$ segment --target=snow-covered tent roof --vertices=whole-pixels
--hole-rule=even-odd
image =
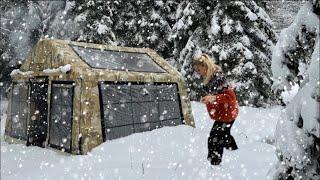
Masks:
[[[29,72],[26,74],[20,74],[24,76],[29,75],[33,76],[38,75],[47,75],[51,73],[58,73],[57,69],[69,64],[74,69],[71,73],[80,74],[84,76],[87,71],[93,70],[100,73],[100,77],[104,74],[112,74],[117,71],[121,74],[119,78],[125,78],[125,74],[132,73],[138,76],[142,73],[151,73],[149,74],[144,74],[145,79],[156,78],[166,82],[177,78],[181,78],[180,74],[173,68],[154,51],[148,48],[135,48],[96,44],[59,40],[44,39],[39,41],[33,49],[32,53],[28,57],[20,69],[22,73]],[[129,80],[134,78],[130,75]],[[15,72],[12,76],[16,76]],[[115,78],[114,80],[120,80]]]
[[[84,154],[103,142],[103,141],[142,131],[149,130],[168,125],[186,124],[195,127],[192,114],[190,101],[187,94],[185,83],[182,76],[162,58],[154,51],[148,48],[133,48],[58,40],[44,39],[38,42],[19,70],[14,70],[11,74],[12,78],[18,89],[17,83],[21,82],[30,83],[29,92],[37,91],[32,83],[37,81],[39,87],[47,87],[47,98],[49,113],[48,112],[49,131],[50,133],[50,118],[52,118],[50,111],[56,111],[50,107],[52,102],[57,100],[51,97],[57,93],[53,90],[62,88],[73,95],[69,97],[73,102],[71,130],[72,134],[72,139],[69,151],[74,154]],[[112,115],[119,117],[112,121],[110,114],[111,108],[109,108],[110,103],[115,106],[124,102],[130,106],[132,113],[119,115],[119,111]],[[112,132],[115,128],[122,129],[129,121],[133,122],[133,126],[126,129],[118,130],[127,134]],[[12,125],[11,116],[7,122],[6,131],[9,138]],[[31,104],[30,109],[30,115],[34,111],[38,113]],[[133,118],[124,122],[125,117]],[[114,109],[122,109],[122,105]],[[66,98],[61,96],[62,101]],[[142,102],[146,105],[137,104]],[[142,121],[137,122],[137,118]],[[46,142],[51,140],[47,138]],[[150,108],[158,107],[154,109]]]

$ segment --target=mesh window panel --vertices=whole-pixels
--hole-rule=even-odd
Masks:
[[[21,85],[19,84],[15,84],[13,85],[12,94],[12,104],[15,104],[13,105],[11,106],[13,107],[17,107],[18,103],[19,105],[20,97],[20,93]],[[19,112],[18,110],[17,112]]]
[[[158,91],[159,101],[169,100],[170,101],[178,100],[178,90],[176,84],[171,84],[169,85],[158,85],[157,88],[158,86]]]
[[[60,106],[59,106],[52,104],[51,109],[50,127],[49,134],[49,143],[52,145],[59,146],[60,144],[60,139],[61,139],[59,131],[60,131],[61,117],[60,119],[61,110]]]
[[[159,121],[159,116],[157,106],[158,108],[158,104],[155,102],[141,102],[137,103],[132,103],[132,109],[134,113],[133,114],[134,123],[142,123],[155,122]]]
[[[151,72],[164,73],[167,72],[158,65],[154,62],[148,54],[144,53],[138,53],[126,52],[107,50],[102,50],[98,49],[88,48],[72,45],[71,46],[78,54],[82,59],[88,63],[91,67],[96,68],[108,69],[117,70],[127,70],[143,72]]]
[[[20,115],[22,118],[26,118],[27,120],[29,113],[29,106],[28,108],[29,103],[26,101],[20,101],[19,107],[20,111]],[[26,125],[27,127],[27,121],[25,121]]]
[[[132,120],[131,103],[126,103],[128,104],[110,104],[106,106],[105,107],[104,116],[105,122],[105,126],[108,127],[121,126],[126,125],[130,125],[132,124]]]
[[[112,82],[108,82],[106,83],[100,83],[100,88],[103,118],[103,125],[106,139],[108,140],[126,136],[136,132],[149,131],[164,126],[172,126],[182,124],[181,112],[177,86],[176,84],[161,85],[153,84],[131,84],[130,86],[126,84],[112,84]]]
[[[61,91],[62,105],[63,105],[67,106],[72,107],[73,101],[72,97],[73,95],[73,88],[62,88]]]
[[[11,132],[10,136],[11,136],[18,139],[25,140],[27,139],[27,118],[29,114],[28,105],[28,86],[24,83],[14,83],[13,86],[12,95],[11,116],[12,121]]]
[[[109,140],[115,139],[118,138],[127,136],[134,133],[133,126],[134,125],[129,125],[125,126],[109,128],[106,128],[106,139]]]
[[[171,120],[167,120],[161,121],[161,127],[168,126],[175,126],[181,124],[181,119],[169,119]]]
[[[67,149],[71,149],[71,125],[72,115],[72,111],[71,107],[65,106],[62,109],[61,121],[60,128],[61,131],[60,136],[60,146],[65,148]]]
[[[134,125],[135,133],[149,131],[156,129],[160,127],[160,123],[158,122],[149,122],[141,124],[136,124]]]
[[[152,101],[156,101],[158,94],[157,96],[157,91],[158,91],[157,87],[152,85],[146,86],[148,85],[132,85],[131,90],[132,102],[139,102]]]
[[[130,87],[129,85],[122,85],[106,84],[102,84],[101,87],[103,102],[104,104],[111,103],[124,103],[131,102],[131,98]]]
[[[71,136],[72,124],[73,92],[73,86],[68,84],[52,84],[51,113],[50,120],[49,143],[51,145],[54,147],[63,148],[70,153],[71,147]]]
[[[178,101],[160,101],[159,104],[159,106],[160,120],[166,120],[170,119],[181,118],[180,106]]]
[[[61,88],[53,87],[52,86],[51,94],[52,98],[51,99],[51,104],[57,105],[61,105],[60,104],[62,100],[61,99]],[[59,106],[54,106],[57,107]]]

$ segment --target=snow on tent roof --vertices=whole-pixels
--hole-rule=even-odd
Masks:
[[[81,58],[88,64],[93,68],[105,69],[116,70],[123,70],[143,72],[147,72],[166,73],[166,71],[159,66],[159,65],[155,63],[149,55],[145,53],[138,53],[118,51],[108,50],[97,49],[78,46],[74,45],[70,45]]]

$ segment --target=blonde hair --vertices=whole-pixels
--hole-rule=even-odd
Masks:
[[[193,60],[193,66],[200,65],[205,65],[203,66],[207,67],[207,71],[205,77],[203,77],[203,84],[206,85],[207,85],[214,74],[215,73],[219,71],[222,71],[221,67],[215,64],[211,58],[206,54],[202,54],[202,55],[194,57]]]

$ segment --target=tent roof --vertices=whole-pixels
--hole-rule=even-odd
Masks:
[[[136,48],[106,45],[70,41],[53,39],[41,39],[33,49],[32,52],[28,58],[31,64],[41,64],[43,68],[53,68],[70,63],[74,66],[96,69],[104,69],[111,70],[145,72],[163,73],[170,72],[171,68],[169,64],[158,55],[154,50],[147,48]],[[32,65],[31,65],[29,70],[37,70],[37,68],[32,68]],[[54,57],[50,60],[50,55]],[[52,61],[47,63],[46,60]],[[82,63],[78,64],[80,60]]]
[[[112,75],[117,76],[112,79],[118,79],[125,76],[130,76],[129,80],[135,81],[145,75],[144,79],[150,79],[150,81],[157,81],[168,82],[179,81],[183,79],[179,72],[174,69],[170,64],[161,57],[153,50],[149,48],[137,48],[108,45],[78,42],[54,39],[41,39],[35,46],[32,51],[24,62],[19,71],[22,73],[16,73],[11,76],[16,77],[20,75],[26,77],[39,76],[58,75],[66,72],[66,66],[71,66],[70,70],[73,77],[83,77],[89,74],[95,74],[95,77],[91,77],[89,78],[105,79]]]

